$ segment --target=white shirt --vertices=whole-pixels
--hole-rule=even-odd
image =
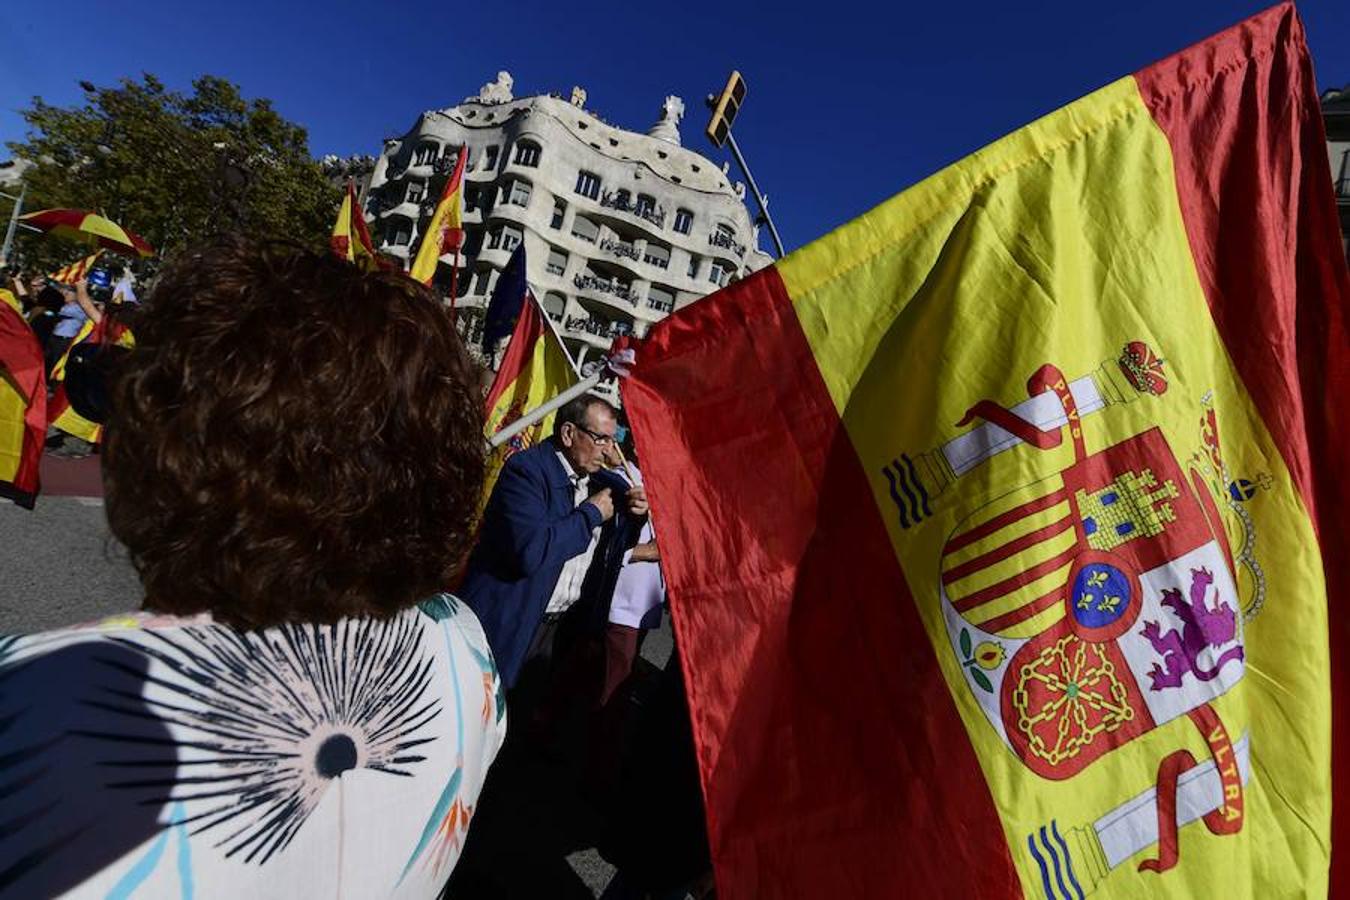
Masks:
[[[546,608],[546,614],[562,613],[579,600],[584,579],[594,554],[599,539],[600,525],[592,529],[590,542],[582,553],[568,560],[564,565]],[[574,486],[574,506],[578,506],[589,498],[589,476],[575,473],[570,463],[561,452],[556,452],[558,459]]]
[[[665,598],[664,582],[659,563],[651,561],[633,561],[631,549],[625,555],[624,564],[618,576],[610,608],[609,622],[630,627],[652,629],[660,626],[662,605]],[[655,540],[650,517],[639,533],[639,544]],[[631,483],[642,484],[641,474],[634,465],[631,469],[636,482],[631,482],[622,466],[612,471]]]

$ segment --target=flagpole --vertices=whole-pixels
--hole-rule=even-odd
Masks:
[[[456,322],[456,309],[457,279],[459,252],[459,247],[456,246],[452,263],[452,269],[450,279],[450,317],[452,328]]]
[[[517,434],[540,421],[572,400],[586,393],[598,385],[604,376],[606,370],[602,367],[592,375],[583,379],[570,388],[515,420],[493,435],[487,442],[489,450],[495,449]]]

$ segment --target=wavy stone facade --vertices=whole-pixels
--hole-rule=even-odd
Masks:
[[[465,240],[459,259],[457,298],[471,341],[481,327],[481,311],[517,243],[526,243],[528,279],[578,365],[608,347],[614,335],[633,332],[641,337],[650,325],[681,306],[773,261],[757,248],[757,230],[744,204],[744,186],[729,181],[725,168],[680,145],[678,126],[684,108],[679,98],[667,97],[659,120],[646,135],[613,127],[584,108],[585,92],[575,89],[571,101],[552,96],[512,97],[510,75],[501,72],[499,79],[456,107],[424,113],[405,136],[387,141],[371,176],[365,203],[377,248],[406,261],[417,246],[461,144],[469,150],[465,173]],[[453,254],[442,256],[436,283],[448,292]]]

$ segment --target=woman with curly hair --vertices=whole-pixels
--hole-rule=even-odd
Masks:
[[[483,779],[505,733],[504,709],[495,666],[477,618],[446,591],[465,560],[483,472],[482,417],[477,374],[441,305],[421,286],[398,274],[363,274],[347,263],[282,246],[231,242],[183,255],[165,272],[138,316],[136,345],[115,373],[103,464],[109,525],[130,555],[144,586],[143,612],[82,628],[0,640],[0,726],[6,750],[0,780],[15,829],[0,844],[0,892],[24,896],[435,896],[457,859]]]

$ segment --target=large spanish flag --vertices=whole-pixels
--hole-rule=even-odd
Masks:
[[[1057,111],[947,169],[776,264],[662,321],[636,349],[637,367],[623,388],[647,474],[687,682],[720,897],[1260,897],[1350,894],[1349,580],[1333,575],[1350,554],[1350,428],[1350,281],[1341,247],[1314,82],[1299,19],[1288,3]]]
[[[35,335],[19,313],[6,304],[0,304],[0,497],[8,498],[29,509],[33,508],[39,488],[39,467],[45,437],[47,395],[42,352]]]
[[[488,391],[485,403],[486,408],[485,437],[489,438],[523,415],[562,393],[577,382],[577,375],[568,355],[557,336],[544,320],[538,304],[530,296],[526,296],[500,366]],[[488,460],[482,498],[485,506],[502,467],[511,455],[542,440],[551,434],[555,415],[550,415],[525,429],[494,450]]]

